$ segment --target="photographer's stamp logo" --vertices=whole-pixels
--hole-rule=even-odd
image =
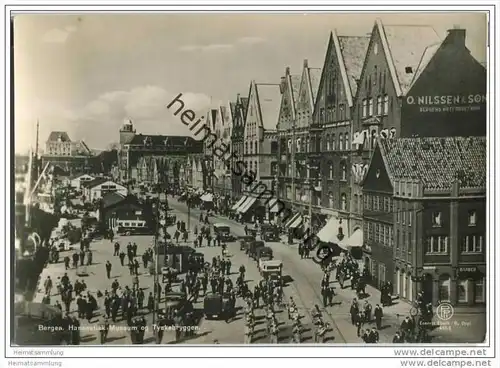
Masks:
[[[437,308],[436,309],[436,314],[439,319],[443,321],[445,321],[449,320],[453,317],[454,313],[454,309],[452,305],[449,303],[446,302],[439,304]]]

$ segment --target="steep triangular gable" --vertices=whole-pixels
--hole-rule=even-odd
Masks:
[[[301,81],[299,91],[297,98],[297,112],[301,113],[309,112],[312,116],[313,108],[313,103],[312,92],[309,77],[307,62],[306,61],[303,69]],[[297,118],[297,127],[300,128],[306,127],[309,119],[305,119]]]
[[[362,182],[362,186],[367,186],[371,189],[384,191],[394,187],[390,175],[388,166],[382,151],[379,144],[377,144],[373,153],[370,159],[370,161],[366,175]]]
[[[248,136],[246,133],[249,121],[258,121],[258,126],[261,126],[258,104],[257,90],[256,85],[254,81],[252,81],[250,87],[248,98],[248,107],[245,122],[244,132],[245,132],[244,136]]]
[[[319,114],[318,104],[324,100],[324,93],[322,92],[325,84],[325,80],[328,75],[328,67],[330,63],[332,57],[333,39],[333,33],[330,33],[327,49],[324,60],[321,75],[320,81],[319,85],[316,100],[314,101],[313,120],[318,123],[319,119],[316,114]]]
[[[296,103],[295,99],[298,96],[294,96],[292,84],[292,77],[289,73],[288,68],[285,74],[285,82],[282,88],[281,98],[280,109],[278,116],[277,127],[278,130],[286,130],[291,129],[290,122],[294,120],[296,116]],[[297,76],[293,76],[294,79]]]

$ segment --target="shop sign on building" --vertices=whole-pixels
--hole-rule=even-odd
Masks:
[[[470,94],[468,95],[436,95],[414,96],[407,96],[405,100],[406,105],[417,107],[419,111],[423,113],[460,112],[478,111],[485,107],[486,101],[486,95],[482,94]]]

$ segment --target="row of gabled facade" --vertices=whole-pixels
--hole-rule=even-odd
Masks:
[[[205,189],[230,196],[236,201],[235,210],[254,219],[272,219],[281,222],[275,199],[279,199],[293,214],[292,218],[281,219],[283,224],[310,228],[325,241],[360,250],[359,257],[370,271],[375,286],[391,281],[396,288],[395,293],[412,301],[421,289],[431,301],[448,300],[454,303],[481,303],[485,299],[486,94],[486,68],[473,57],[465,45],[466,31],[456,27],[442,37],[429,26],[392,26],[376,21],[370,35],[346,36],[337,31],[331,31],[323,64],[311,66],[305,59],[301,73],[294,73],[286,66],[284,75],[266,83],[252,81],[247,95],[238,94],[236,100],[207,114],[206,127],[217,139],[205,139],[203,162],[210,174]],[[449,218],[445,226],[429,225],[437,215]],[[402,184],[412,188],[410,197],[397,189]],[[213,154],[222,144],[231,156]],[[254,189],[258,182],[274,197]],[[412,218],[412,225],[401,221],[403,215]],[[462,227],[464,218],[475,218]],[[382,177],[388,177],[381,186]]]

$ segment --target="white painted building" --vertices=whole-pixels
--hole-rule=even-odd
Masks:
[[[127,188],[110,180],[101,178],[98,178],[83,184],[83,193],[85,197],[86,202],[92,202],[101,198],[106,194],[114,192],[122,195],[127,196],[128,192]]]
[[[71,179],[70,183],[71,187],[76,188],[74,189],[81,190],[82,188],[84,183],[89,182],[95,179],[96,178],[92,176],[87,174],[81,174],[83,175],[79,175]]]

